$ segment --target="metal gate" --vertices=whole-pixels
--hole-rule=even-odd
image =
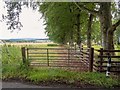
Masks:
[[[24,50],[26,55],[23,54],[24,58],[25,56],[27,61],[28,60],[30,66],[48,67],[61,67],[69,69],[84,71],[88,71],[89,70],[89,66],[86,66],[88,65],[84,63],[82,59],[85,57],[81,56],[80,51],[81,50],[78,50],[70,48],[69,49],[65,48],[25,48],[27,49],[23,48],[23,52],[24,52]],[[87,56],[89,60],[89,53]]]

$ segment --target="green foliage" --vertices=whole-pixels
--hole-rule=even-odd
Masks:
[[[4,46],[1,46],[2,50],[2,69],[3,79],[9,77],[14,77],[15,75],[15,77],[20,73],[15,73],[19,71],[19,67],[20,67],[22,63],[21,54],[21,49],[18,47],[16,47],[9,45],[9,48],[8,45]]]
[[[46,20],[47,28],[46,26],[46,31],[48,35],[50,38],[51,39],[56,42],[60,43],[64,43],[65,41],[64,42],[67,32],[69,35],[69,30],[71,30],[71,26],[72,26],[70,22],[71,20],[70,18],[71,16],[72,19],[71,14],[69,8],[68,3],[55,3],[51,2],[53,3],[43,3],[40,7],[41,13],[42,11]],[[62,14],[67,14],[67,16],[65,15]],[[67,17],[69,15],[70,17]],[[46,6],[47,4],[47,8]],[[47,9],[44,9],[45,8]]]
[[[18,66],[13,65],[9,66],[11,65],[7,65],[2,67],[3,68],[2,71],[2,78],[3,80],[7,79],[18,78],[25,78],[27,74],[26,74],[28,70],[27,70],[25,66],[23,67],[25,68],[21,68],[22,65],[18,65]]]
[[[92,22],[93,22],[91,36],[92,34],[92,41],[98,44],[102,44],[103,39],[106,39],[101,37],[105,35],[103,34],[104,28],[102,28],[103,24],[106,26],[106,31],[108,28],[103,19],[100,17],[104,17],[104,15],[100,15],[99,12],[101,12],[102,13],[100,9],[104,6],[105,8],[107,5],[108,4],[110,4],[109,10],[110,10],[110,15],[112,12],[112,16],[115,20],[117,14],[117,20],[119,17],[119,11],[116,7],[115,3],[106,3],[107,4],[102,3],[93,3],[73,2],[67,3],[69,2],[61,3],[60,2],[56,3],[54,2],[48,3],[49,2],[40,4],[40,12],[44,13],[43,14],[44,19],[45,17],[46,31],[47,35],[51,38],[50,39],[58,43],[66,44],[68,42],[78,42],[76,43],[83,41],[81,42],[86,42],[86,37],[87,39],[86,33],[88,28],[88,17],[90,13],[94,15],[94,18]],[[77,17],[77,16],[79,15],[79,21]],[[104,48],[108,47],[109,46],[104,46]],[[107,17],[110,19],[112,18],[111,17]],[[105,12],[108,11],[107,8]],[[101,23],[101,27],[100,29],[100,25]],[[103,45],[107,45],[109,44],[105,44]],[[110,8],[110,6],[111,7],[111,11]],[[105,17],[107,15],[106,13]],[[104,19],[107,20],[107,19],[108,18]],[[103,22],[101,22],[102,20],[103,20]],[[80,21],[79,22],[79,23],[76,22]],[[111,41],[111,43],[110,46],[112,43]],[[109,20],[111,21],[113,20]],[[109,38],[108,40],[110,40]],[[105,43],[104,41],[103,43]],[[96,16],[97,15],[99,16]],[[107,36],[107,33],[106,34]],[[111,47],[112,49],[112,46]]]
[[[101,38],[100,40],[101,36],[100,26],[100,22],[98,21],[99,20],[94,18],[94,21],[92,25],[92,41],[93,39],[95,43],[101,42]]]
[[[46,28],[46,32],[47,34],[50,38],[52,40],[55,42],[63,44],[67,44],[65,43],[73,41],[76,42],[77,40],[76,41],[77,37],[77,33],[81,33],[79,32],[78,31],[82,31],[82,36],[79,37],[85,37],[87,21],[88,17],[88,14],[86,12],[82,11],[81,11],[76,7],[74,3],[70,2],[71,3],[66,2],[62,3],[60,2],[55,3],[53,2],[49,3],[45,2],[40,5],[40,13],[41,11],[45,19],[46,24],[45,22],[46,26],[47,24]],[[80,14],[80,21],[79,25],[77,23],[77,15]],[[77,31],[77,30],[77,26],[81,25],[80,26],[80,30]]]
[[[21,62],[21,49],[19,47],[9,46],[10,47],[5,46],[1,46],[2,50],[2,61],[5,61],[1,64],[4,65],[11,64],[15,63],[13,64],[18,64],[18,62]]]
[[[120,25],[115,32],[115,37],[114,42],[115,40],[116,44],[120,44],[119,40],[120,36]]]

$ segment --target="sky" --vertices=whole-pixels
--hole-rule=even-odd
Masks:
[[[7,29],[7,26],[5,22],[0,22],[0,39],[5,39],[20,38],[48,38],[46,34],[45,33],[45,28],[44,30],[45,26],[43,24],[43,19],[39,19],[41,18],[41,14],[37,11],[34,11],[30,8],[24,8],[23,7],[22,12],[20,15],[20,20],[23,26],[20,31],[18,30],[14,30],[11,34],[10,30]],[[0,20],[2,19],[1,15],[2,13],[6,13],[4,9],[3,8],[3,4],[2,0],[0,0],[0,10],[1,8],[0,13]]]

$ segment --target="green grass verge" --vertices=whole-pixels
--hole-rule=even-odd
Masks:
[[[5,80],[3,79],[18,78],[23,78],[32,82],[36,84],[40,83],[41,82],[57,82],[61,83],[74,84],[78,82],[85,84],[89,84],[102,87],[111,88],[112,88],[117,85],[117,86],[120,85],[120,83],[117,79],[112,77],[108,78],[107,79],[104,73],[88,72],[81,73],[79,72],[66,71],[58,68],[33,68],[35,69],[31,68],[25,69],[26,68],[22,65],[21,67],[15,67],[17,68],[11,67],[5,67],[3,73],[2,79]]]

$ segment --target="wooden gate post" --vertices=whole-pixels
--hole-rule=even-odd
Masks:
[[[47,48],[47,63],[49,67],[49,53]]]
[[[67,64],[68,62],[68,68],[69,66],[69,62],[71,53],[70,55],[70,49],[68,49],[68,60]]]
[[[80,56],[82,62],[84,57],[83,50],[83,45],[81,45],[80,50]]]
[[[22,56],[23,64],[27,63],[26,62],[26,56],[25,47],[23,47],[21,48],[22,54]]]
[[[90,48],[90,54],[89,67],[89,71],[92,72],[93,70],[93,66],[94,54],[94,48]]]
[[[76,47],[77,47],[75,43],[75,47],[74,56],[76,53],[77,48]]]
[[[103,58],[103,48],[100,48],[100,65],[99,72],[103,71],[102,70]]]

